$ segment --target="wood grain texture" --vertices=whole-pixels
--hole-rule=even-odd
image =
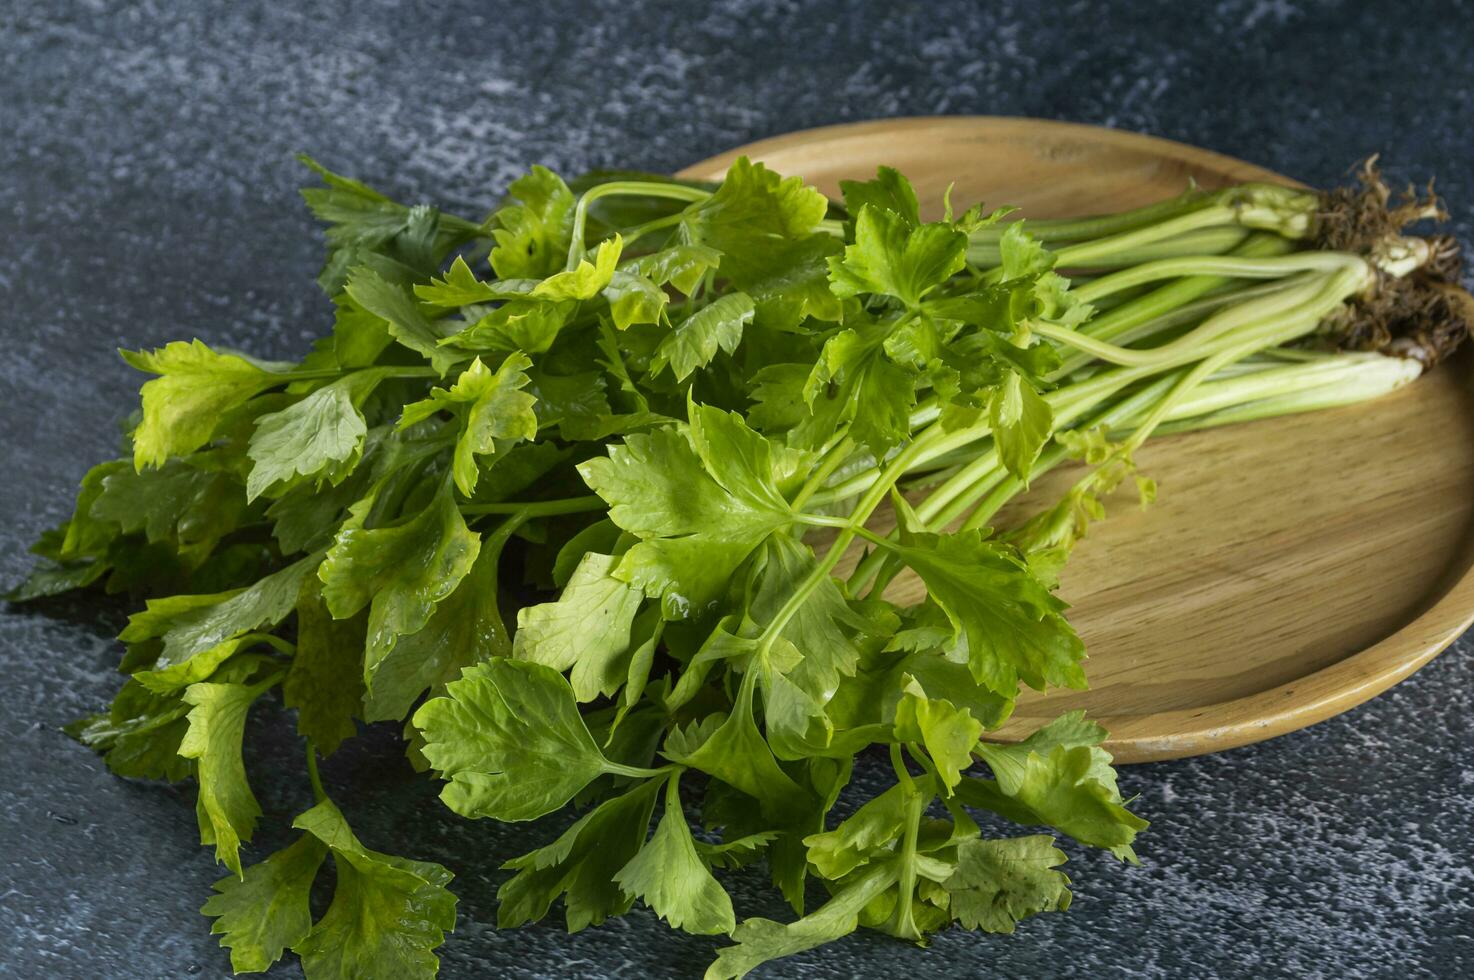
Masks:
[[[1386,690],[1438,654],[1474,622],[1474,358],[1467,352],[1416,383],[1374,403],[1152,440],[1136,455],[1142,470],[1161,485],[1157,503],[1143,513],[1124,492],[1075,552],[1060,590],[1089,651],[1089,692],[1027,693],[998,739],[1018,739],[1064,710],[1084,708],[1112,732],[1107,747],[1124,763],[1202,754],[1273,737],[1331,717]],[[837,196],[840,179],[870,177],[879,163],[898,167],[914,181],[924,211],[937,215],[949,183],[956,203],[1016,204],[1025,216],[1062,218],[1132,207],[1178,194],[1191,180],[1208,189],[1246,180],[1294,181],[1242,161],[1158,138],[1074,124],[1014,118],[950,117],[878,121],[799,132],[740,147],[687,168],[681,176],[716,178],[743,153]],[[1065,468],[1049,474],[1000,515],[999,524],[1014,523],[1056,498],[1080,471]],[[916,578],[899,578],[887,595],[912,601],[924,592]],[[877,529],[894,523],[880,513]]]

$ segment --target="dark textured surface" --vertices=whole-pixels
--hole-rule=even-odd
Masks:
[[[24,545],[63,516],[84,468],[114,448],[117,418],[139,381],[110,351],[194,335],[273,356],[297,355],[324,328],[326,304],[311,282],[318,258],[317,233],[296,198],[292,152],[302,148],[395,194],[478,214],[515,172],[536,161],[567,172],[602,164],[668,170],[741,142],[806,126],[891,115],[976,112],[1056,117],[1152,132],[1250,159],[1314,183],[1334,183],[1357,157],[1380,150],[1397,178],[1437,174],[1466,242],[1474,212],[1474,170],[1466,126],[1474,118],[1473,11],[1467,4],[1286,3],[1084,5],[865,3],[547,3],[535,17],[515,3],[126,3],[11,0],[0,11],[0,397],[0,581],[13,582],[28,566]],[[1474,969],[1474,654],[1468,638],[1390,694],[1315,729],[1219,756],[1129,769],[1122,780],[1153,824],[1137,870],[1070,848],[1077,896],[1070,913],[1033,919],[1012,938],[946,933],[925,953],[869,935],[779,963],[768,976],[1468,976]],[[84,600],[0,611],[0,972],[21,977],[223,976],[227,963],[196,911],[220,873],[197,842],[191,792],[119,781],[55,727],[102,703],[113,691],[119,609]],[[569,938],[551,924],[503,934],[491,929],[498,862],[550,837],[549,826],[501,828],[452,820],[381,732],[330,761],[328,783],[367,843],[457,869],[461,924],[442,949],[443,977],[697,976],[715,943],[670,933],[646,912]],[[250,771],[267,815],[255,855],[310,798],[286,719],[263,709],[254,716]],[[738,912],[782,914],[755,879],[738,879]],[[860,783],[885,777],[862,765]]]

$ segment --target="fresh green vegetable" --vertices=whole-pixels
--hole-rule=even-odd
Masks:
[[[867,926],[916,943],[949,924],[996,933],[1071,901],[1055,836],[985,832],[975,813],[1054,832],[1131,862],[1145,821],[1126,805],[1099,726],[1071,712],[1012,746],[984,740],[1008,718],[1021,686],[1084,688],[1084,649],[1053,590],[1059,569],[1115,487],[1132,478],[1144,504],[1155,491],[1131,460],[1148,435],[1359,401],[1405,384],[1462,340],[1468,317],[1447,242],[1399,235],[1428,205],[1389,210],[1377,188],[1341,198],[1263,185],[1199,192],[1117,216],[1026,223],[975,207],[924,222],[913,187],[894,169],[843,187],[844,206],[743,158],[718,186],[618,173],[566,183],[536,167],[485,222],[403,205],[308,161],[324,183],[303,193],[327,229],[328,255],[318,280],[333,304],[333,329],[298,363],[264,362],[196,340],[123,355],[149,379],[124,454],[85,475],[73,515],[36,545],[41,564],[10,596],[16,602],[97,584],[147,600],[123,633],[125,683],[110,707],[68,729],[120,775],[197,782],[201,838],[230,872],[203,906],[238,972],[262,971],[293,950],[309,979],[431,976],[456,912],[446,867],[369,850],[326,794],[317,764],[368,721],[402,724],[409,760],[444,782],[441,800],[462,817],[524,822],[576,805],[583,814],[557,838],[507,863],[498,920],[504,928],[544,918],[559,901],[572,931],[644,904],[676,929],[730,937],[706,975],[727,979]],[[292,822],[303,834],[275,855],[248,846],[262,815],[240,754],[252,705],[277,696],[295,710],[315,805]],[[721,881],[728,869],[760,860],[794,912],[793,922],[740,918]],[[1035,476],[1072,458],[1085,463],[1072,490],[1021,526],[995,533],[989,522]],[[858,758],[889,756],[895,784],[839,821],[829,818]],[[920,576],[928,595],[909,607],[887,600],[884,586],[902,572]],[[329,854],[337,870],[331,904],[315,919],[308,897]],[[1316,340],[1398,350],[1404,357],[1317,349]],[[878,534],[868,522],[889,501],[900,526]],[[857,542],[869,552],[846,579],[834,573]],[[830,896],[810,909],[811,878]]]

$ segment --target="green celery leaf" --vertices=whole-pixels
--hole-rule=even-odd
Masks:
[[[770,623],[802,587],[805,599],[789,616],[762,667],[765,718],[768,739],[779,758],[798,759],[827,750],[833,737],[833,724],[826,714],[827,705],[845,678],[854,675],[860,655],[859,645],[874,626],[850,609],[838,581],[827,575],[810,582],[818,562],[809,548],[790,535],[773,535],[767,540],[756,574],[756,587],[749,605],[749,616],[758,624]]]
[[[719,272],[740,287],[775,270],[771,249],[787,240],[802,239],[815,232],[829,209],[825,196],[796,177],[783,178],[762,165],[741,157],[730,166],[722,183],[710,199],[689,206],[683,218],[683,230],[687,241],[708,246],[723,254]]]
[[[657,606],[647,607],[644,615],[636,620],[633,630],[633,642],[637,643],[630,657],[625,679],[624,691],[613,723],[616,729],[626,716],[640,703],[649,682],[656,649],[660,641],[664,621]]]
[[[1091,777],[1104,785],[1119,797],[1116,774],[1112,764],[1112,757],[1101,745],[1109,735],[1106,729],[1096,722],[1087,718],[1082,709],[1064,713],[1032,733],[1028,738],[1013,744],[989,743],[987,749],[995,772],[1014,786],[1023,779],[1026,760],[1031,753],[1047,757],[1058,747],[1074,748],[1089,747],[1092,760]]]
[[[428,398],[405,405],[399,425],[402,430],[416,424],[442,411],[450,412],[460,419],[460,433],[455,446],[453,470],[456,486],[468,497],[473,495],[481,471],[476,456],[491,456],[517,442],[536,439],[538,421],[533,409],[536,397],[522,390],[531,381],[526,373],[532,363],[524,353],[509,354],[494,373],[477,357],[449,389],[433,388]]]
[[[631,408],[640,413],[649,413],[650,406],[644,390],[635,384],[621,346],[621,338],[610,323],[601,320],[595,342],[601,356],[595,360],[617,384],[621,408]]]
[[[349,509],[370,495],[375,486],[391,482],[399,473],[411,471],[424,457],[416,448],[425,444],[406,439],[387,424],[371,428],[366,436],[363,452],[363,461],[340,485],[301,483],[290,488],[267,507],[265,516],[273,522],[272,533],[284,555],[328,546],[349,515]],[[444,441],[436,440],[429,452],[438,453],[444,448]]]
[[[812,796],[782,770],[755,723],[750,696],[739,697],[730,715],[723,720],[719,714],[709,716],[702,725],[693,723],[688,729],[672,729],[661,752],[672,761],[703,771],[759,801],[763,814],[774,823],[785,823],[807,810]]]
[[[517,444],[495,458],[495,465],[478,480],[478,492],[472,503],[502,502],[516,497],[524,491],[556,481],[558,468],[578,455],[574,447],[561,446],[549,439],[538,442]],[[564,472],[569,490],[580,488],[575,475]]]
[[[471,666],[446,687],[446,696],[434,698],[420,707],[412,720],[424,737],[423,755],[448,781],[440,797],[454,811],[466,817],[490,817],[503,821],[527,821],[560,808],[598,775],[618,769],[604,757],[584,723],[567,680],[554,669],[528,661],[497,659]]]
[[[753,319],[754,307],[752,299],[744,293],[734,292],[722,296],[673,326],[661,341],[649,365],[652,377],[668,366],[677,381],[683,381],[697,369],[708,365],[720,350],[732,354],[741,342],[743,329]]]
[[[335,369],[347,370],[369,367],[376,363],[379,357],[394,341],[383,319],[364,309],[345,293],[340,292],[331,299],[334,305],[334,324],[331,342],[331,360],[325,358],[322,364],[311,363],[311,357],[303,360],[302,369]]]
[[[582,257],[575,268],[559,272],[543,280],[530,293],[531,298],[548,300],[556,302],[589,300],[597,295],[611,283],[623,246],[622,238],[616,233],[612,239],[600,242],[595,252],[594,262]]]
[[[352,477],[337,487],[328,486],[320,488],[304,485],[295,488],[273,502],[267,509],[267,517],[273,521],[272,533],[282,553],[288,555],[329,545],[348,515],[348,508],[364,497],[367,483],[356,478],[365,475],[365,468],[359,468]]]
[[[984,729],[982,722],[974,718],[966,707],[959,707],[948,700],[928,698],[922,686],[908,676],[904,676],[904,692],[897,706],[894,724],[897,740],[922,743],[936,767],[946,792],[950,793],[960,779],[960,775],[973,763],[972,754]]]
[[[109,769],[119,776],[148,779],[165,779],[176,783],[192,773],[193,762],[179,755],[179,745],[190,725],[187,718],[190,708],[179,692],[160,694],[151,691],[131,678],[115,697],[108,711],[90,716],[66,726],[65,731],[85,745],[101,753]]]
[[[689,425],[627,436],[622,445],[610,445],[607,457],[590,459],[578,468],[586,483],[610,505],[610,519],[642,540],[626,553],[617,570],[618,576],[664,602],[671,619],[704,611],[727,586],[735,570],[771,531],[790,524],[793,515],[777,484],[794,471],[798,456],[773,445],[746,426],[738,415],[692,404]]]
[[[245,593],[244,588],[221,593],[192,595],[184,594],[147,600],[144,609],[129,616],[129,624],[119,633],[118,638],[128,644],[132,644],[163,637],[178,623],[187,616],[191,616],[202,610],[211,611],[222,603]]]
[[[293,611],[303,583],[319,563],[320,555],[311,555],[255,582],[250,588],[210,595],[186,595],[148,601],[145,611],[133,615],[118,638],[130,644],[162,636],[162,652],[146,678],[139,678],[159,691],[203,680],[236,649],[229,643],[252,631],[278,624]]]
[[[989,331],[981,331],[964,338],[969,344],[959,344],[956,348],[961,355],[976,360],[977,356],[972,349],[990,354],[999,361],[1006,364],[1022,376],[1037,390],[1047,390],[1050,386],[1048,376],[1058,368],[1062,362],[1057,349],[1049,343],[1038,342],[1026,347]]]
[[[401,269],[406,276],[422,275],[434,269],[448,251],[480,231],[475,225],[425,206],[408,207],[392,201],[358,181],[333,173],[303,154],[297,158],[322,178],[326,186],[301,189],[301,194],[316,217],[328,224],[329,255],[317,282],[330,296],[338,292],[348,269],[361,264],[372,264],[382,269]]]
[[[691,656],[673,687],[664,695],[663,702],[666,709],[672,712],[686,704],[700,692],[714,666],[725,660],[747,661],[753,657],[757,648],[756,641],[732,632],[740,627],[735,616],[725,618],[708,633],[698,649]],[[701,726],[714,726],[720,721],[717,715],[708,715],[687,733],[702,732],[702,738],[709,729]]]
[[[106,489],[106,480],[110,477],[130,474],[138,477],[158,475],[159,470],[149,470],[142,474],[136,473],[128,460],[119,459],[98,464],[92,467],[83,478],[71,517],[65,524],[65,530],[59,548],[48,556],[62,562],[85,557],[100,557],[105,555],[109,546],[122,530],[115,520],[90,513]],[[150,540],[161,540],[166,534],[157,534]],[[172,523],[176,529],[180,522],[176,521]],[[36,547],[32,552],[41,553]]]
[[[585,371],[570,375],[552,374],[535,367],[527,371],[531,382],[528,389],[537,399],[535,410],[539,430],[544,430],[554,425],[588,423],[607,416],[612,411],[606,394],[606,382],[603,373],[597,370]]]
[[[239,851],[241,841],[249,841],[261,810],[248,784],[241,753],[247,711],[256,698],[275,682],[274,678],[265,683],[252,686],[236,683],[197,683],[186,688],[183,697],[191,707],[188,716],[188,728],[178,748],[182,757],[196,760],[196,772],[199,788],[197,807],[202,844],[215,844],[217,858],[239,877],[243,875]]]
[[[9,602],[23,602],[84,587],[96,581],[111,568],[106,556],[119,542],[116,527],[103,526],[108,536],[99,544],[99,553],[92,557],[63,560],[62,553],[73,520],[69,519],[54,527],[44,530],[28,550],[42,560],[32,567],[25,579],[0,597]],[[123,467],[127,468],[126,462],[118,461]]]
[[[837,940],[858,928],[860,914],[865,907],[894,885],[897,879],[897,870],[892,862],[877,865],[848,881],[818,910],[792,923],[782,923],[760,918],[749,918],[740,923],[732,935],[737,944],[721,948],[715,961],[704,974],[704,980],[738,980],[765,963]]]
[[[949,895],[951,912],[965,928],[1008,934],[1013,933],[1017,922],[1035,913],[1066,910],[1070,906],[1069,878],[1054,868],[1066,861],[1065,854],[1053,846],[1054,838],[1044,835],[1005,839],[964,841],[959,847],[957,869],[943,884]]]
[[[651,412],[637,412],[564,419],[559,425],[559,434],[562,439],[580,442],[604,442],[613,436],[624,436],[670,425],[678,421],[672,417]]]
[[[477,278],[465,261],[464,257],[458,255],[441,279],[432,277],[430,284],[419,284],[413,287],[414,296],[421,301],[431,305],[452,308],[497,300],[504,295],[495,286]]]
[[[658,251],[623,261],[621,269],[658,285],[671,284],[683,294],[690,296],[706,273],[717,268],[723,256],[716,249],[697,244],[677,244]]]
[[[102,475],[89,508],[86,532],[79,526],[76,537],[85,533],[96,539],[99,525],[109,526],[123,534],[143,533],[150,543],[166,543],[181,555],[198,561],[210,553],[221,538],[235,530],[247,517],[248,509],[239,483],[227,473],[192,465],[199,461],[198,455],[187,460],[171,459],[157,467],[135,472],[131,467],[114,469]],[[75,539],[69,524],[68,543]]]
[[[1008,470],[1027,485],[1034,462],[1043,446],[1050,438],[1053,427],[1053,415],[1049,405],[1017,372],[1009,371],[990,399],[989,418],[1000,459]]]
[[[968,293],[927,300],[923,305],[924,313],[936,319],[976,326],[977,330],[963,333],[943,351],[942,360],[968,378],[964,386],[969,391],[995,384],[1000,363],[1014,369],[1040,391],[1050,388],[1047,378],[1062,362],[1054,345],[1041,341],[1023,347],[1021,342],[1035,338],[1020,336],[1020,328],[1026,328],[1026,321],[1036,304],[1031,284],[1014,286],[991,286]]]
[[[162,657],[156,660],[154,668],[136,671],[132,677],[149,690],[162,694],[176,691],[196,682],[211,679],[219,667],[241,652],[264,642],[271,642],[266,634],[247,634],[223,641],[179,663],[166,666],[156,666],[164,661]]]
[[[428,980],[437,973],[439,962],[433,952],[456,922],[456,897],[446,889],[453,875],[441,865],[375,852],[364,847],[351,832],[341,814],[330,801],[324,801],[294,820],[293,826],[309,832],[332,850],[337,871],[337,882],[330,907],[307,936],[291,947],[301,958],[306,980],[333,980],[362,977],[389,980]]]
[[[892,545],[892,550],[924,580],[930,596],[947,614],[960,649],[964,648],[975,680],[1007,699],[1014,697],[1020,680],[1041,691],[1048,684],[1082,689],[1086,684],[1080,662],[1084,656],[1083,645],[1061,613],[1066,605],[1041,584],[1014,550],[973,530],[941,535],[907,530],[903,521],[900,545]]]
[[[364,717],[364,687],[361,669],[366,632],[366,617],[360,614],[348,619],[333,619],[321,597],[321,584],[314,578],[305,583],[296,605],[297,623],[296,649],[282,688],[285,706],[297,709],[297,732],[311,740],[322,755],[331,755],[344,740],[357,733],[354,717]]]
[[[1002,697],[977,682],[967,665],[950,660],[936,647],[910,653],[896,665],[895,676],[908,675],[924,689],[924,696],[936,699],[943,696],[960,710],[964,710],[983,724],[983,731],[991,731],[1003,724],[1013,712],[1013,697]],[[946,631],[951,632],[951,625],[943,612],[937,611],[937,616],[946,626]],[[903,692],[908,687],[903,678],[895,686]]]
[[[364,665],[364,679],[372,689],[374,672],[401,636],[415,633],[425,626],[437,603],[449,596],[474,565],[481,539],[467,528],[447,483],[423,511],[406,522],[389,528],[365,529],[351,523],[339,533],[318,570],[324,600],[335,618],[348,618],[369,606],[368,637]]]
[[[339,485],[359,462],[368,428],[358,407],[384,377],[387,370],[361,370],[312,392],[290,407],[258,418],[247,453],[253,464],[247,484],[247,500],[252,500],[271,490],[274,496],[306,478]]]
[[[852,216],[858,216],[868,206],[897,215],[906,226],[913,228],[921,224],[918,200],[913,187],[907,178],[894,168],[886,166],[880,166],[874,179],[867,181],[841,180],[840,187],[846,209]]]
[[[1040,513],[1009,535],[1009,540],[1026,553],[1031,564],[1050,585],[1057,585],[1058,574],[1072,550],[1086,534],[1091,523],[1105,518],[1104,497],[1115,491],[1127,477],[1133,476],[1142,508],[1149,506],[1156,496],[1155,481],[1137,474],[1136,465],[1126,446],[1111,442],[1101,427],[1087,429],[1065,430],[1054,438],[1074,456],[1097,468],[1076,482],[1054,506]]]
[[[819,233],[795,241],[775,243],[768,253],[769,266],[742,279],[740,286],[752,299],[755,305],[754,324],[776,331],[797,332],[807,317],[834,322],[841,320],[843,313],[842,301],[830,288],[828,260],[842,250],[842,243],[831,235]]]
[[[779,835],[775,832],[764,831],[746,835],[719,843],[696,841],[696,849],[704,863],[713,868],[735,869],[752,863],[762,856],[772,841]]]
[[[883,348],[887,356],[893,361],[917,371],[925,370],[940,359],[944,351],[944,345],[950,338],[952,332],[951,325],[925,314],[917,316],[903,318],[890,329],[883,342]]]
[[[888,334],[889,324],[868,323],[857,329],[845,329],[828,339],[806,382],[802,393],[810,414],[790,434],[790,442],[814,449],[828,442],[844,421],[850,421],[850,434],[880,459],[909,436],[910,411],[915,407],[915,377],[911,372],[883,356],[883,340]]]
[[[301,942],[313,929],[308,894],[327,852],[325,845],[306,834],[289,846],[245,869],[242,877],[229,876],[214,883],[215,892],[200,910],[203,914],[214,918],[211,933],[221,935],[220,944],[231,951],[231,966],[235,973],[264,972],[282,956],[283,952]]]
[[[833,724],[828,718],[823,701],[797,685],[791,678],[791,673],[804,657],[791,642],[781,637],[771,642],[761,662],[757,665],[763,694],[763,713],[768,744],[777,758],[788,760],[802,759],[827,750],[833,739]]]
[[[235,588],[258,577],[274,564],[269,548],[258,542],[242,541],[213,553],[196,567],[190,557],[163,543],[149,543],[137,536],[123,536],[113,542],[104,561],[109,568],[105,588],[109,594],[124,593],[135,599],[152,595],[169,595],[194,587],[213,589]]]
[[[805,390],[812,368],[808,365],[796,363],[783,363],[764,366],[752,376],[749,394],[754,404],[747,414],[749,424],[772,437],[800,426],[809,416],[810,410],[806,400]],[[796,438],[790,442],[799,443]]]
[[[293,610],[296,593],[320,558],[314,554],[260,580],[249,588],[211,595],[182,595],[148,601],[145,611],[134,614],[118,638],[133,645],[162,636],[162,651],[148,669],[136,677],[149,688],[163,693],[208,678],[216,668],[239,650],[266,638],[250,631],[277,624]]]
[[[221,417],[264,390],[285,381],[278,373],[289,369],[289,365],[255,362],[239,355],[216,352],[197,339],[191,342],[176,341],[154,351],[121,352],[124,359],[138,370],[160,375],[142,386],[142,420],[133,433],[135,469],[161,465],[169,458],[186,455],[209,442]]]
[[[430,319],[407,287],[389,281],[367,266],[351,271],[345,288],[347,295],[364,310],[384,321],[387,331],[398,343],[422,356],[440,376],[444,376],[460,357],[456,352],[439,344],[446,336],[439,323]]]
[[[802,655],[803,660],[786,673],[790,679],[822,704],[828,700],[845,676],[854,675],[860,654],[854,634],[867,626],[867,622],[850,610],[839,581],[831,576],[824,576],[809,591],[805,600],[791,616],[780,632]],[[812,550],[790,535],[775,535],[768,540],[758,586],[750,607],[750,614],[757,623],[768,623],[813,572],[818,563]]]
[[[749,509],[788,513],[790,509],[785,494],[796,490],[808,475],[813,456],[768,440],[748,426],[740,414],[690,402],[688,406],[688,435],[705,471],[730,494]]]
[[[514,530],[513,524],[505,523],[484,537],[473,567],[449,596],[439,602],[423,628],[399,639],[374,672],[364,705],[364,716],[367,721],[396,720],[406,717],[416,699],[428,689],[439,694],[445,685],[459,677],[466,666],[511,655],[511,643],[501,615],[498,599],[498,566],[503,549]]]
[[[1023,741],[1014,745],[980,744],[976,750],[993,770],[998,781],[965,779],[959,787],[959,794],[965,803],[993,810],[1018,823],[1050,825],[1086,845],[1107,848],[1124,860],[1135,861],[1130,845],[1138,832],[1146,828],[1147,822],[1126,809],[1120,794],[1110,756],[1099,744],[1107,735],[1100,726],[1085,720],[1081,711],[1064,714]]]
[[[457,256],[442,278],[432,278],[430,284],[418,284],[412,289],[418,299],[433,306],[454,308],[476,304],[524,297],[536,283],[532,279],[505,280],[493,283],[479,280],[461,255]]]
[[[1020,279],[1035,277],[1052,270],[1056,257],[1026,230],[1026,222],[1016,221],[1007,226],[999,241],[1002,277],[1005,282]]]
[[[627,895],[638,897],[674,928],[700,935],[730,934],[735,927],[735,916],[730,897],[714,877],[700,856],[680,804],[677,773],[669,778],[664,811],[654,834],[644,848],[615,874],[613,879]]]
[[[493,218],[500,227],[491,231],[497,246],[491,251],[490,262],[499,278],[523,277],[542,278],[562,268],[569,252],[576,199],[562,179],[544,167],[534,166],[530,173],[513,182],[508,195],[516,202],[498,210]]]
[[[908,819],[908,792],[903,785],[897,784],[868,801],[833,830],[810,835],[803,840],[809,861],[821,876],[832,880],[839,879],[873,860],[890,856],[890,849],[900,837]]]
[[[518,873],[498,889],[498,928],[509,929],[542,919],[558,896],[564,897],[567,931],[574,932],[628,911],[635,900],[618,886],[614,877],[644,847],[655,798],[664,781],[653,778],[587,812],[554,842],[508,862],[503,866]]]
[[[447,338],[445,343],[470,351],[515,352],[542,353],[549,350],[579,305],[574,301],[555,302],[538,299],[505,301],[495,309],[485,313],[464,330]]]
[[[964,267],[967,236],[946,222],[913,226],[902,216],[894,211],[867,204],[856,218],[854,243],[846,247],[844,253],[829,260],[831,287],[837,295],[845,297],[874,292],[896,298],[909,308],[917,308],[926,294]]]
[[[775,330],[796,330],[806,316],[838,321],[841,314],[837,297],[829,290],[827,259],[842,247],[831,235],[816,232],[829,207],[825,197],[796,177],[783,178],[744,157],[735,162],[712,198],[688,207],[682,229],[687,241],[709,248],[720,256],[719,275],[754,299],[756,323]],[[692,289],[700,273],[692,272],[689,284]],[[678,282],[677,286],[689,295],[691,289]]]
[[[931,697],[944,697],[959,709],[965,709],[989,731],[998,728],[1010,717],[1014,706],[1013,696],[1004,697],[979,684],[972,674],[968,664],[949,659],[947,647],[953,634],[950,620],[936,604],[929,602],[921,607],[921,614],[935,624],[897,632],[894,637],[894,644],[910,651],[889,664],[878,664],[870,679],[883,685],[873,699],[882,702],[882,721],[893,725],[895,709],[909,686],[908,675]]]
[[[556,601],[525,607],[519,611],[514,653],[517,658],[543,664],[560,672],[572,669],[570,678],[577,701],[584,702],[615,693],[626,679],[631,652],[631,626],[644,598],[641,592],[612,575],[619,558],[590,552],[584,556]]]
[[[1040,275],[1033,281],[1030,293],[1033,300],[1032,316],[1065,327],[1075,328],[1081,325],[1093,315],[1094,307],[1080,300],[1076,294],[1070,291],[1070,280],[1054,272],[1047,272]]]
[[[609,304],[612,321],[617,329],[624,330],[635,324],[655,324],[661,322],[670,299],[665,291],[653,280],[629,271],[618,270],[613,273],[610,284],[603,289],[602,294]]]
[[[76,562],[60,563],[44,559],[28,573],[26,578],[9,590],[0,595],[4,601],[18,603],[59,595],[72,590],[90,586],[111,570],[110,563],[100,559],[93,559]]]

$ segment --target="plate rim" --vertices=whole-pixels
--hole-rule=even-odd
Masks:
[[[1189,708],[1142,714],[1107,714],[1094,717],[1110,734],[1103,746],[1122,764],[1169,760],[1213,753],[1287,734],[1339,715],[1390,689],[1443,652],[1474,624],[1474,556],[1466,544],[1466,564],[1422,612],[1384,638],[1325,667],[1263,692]],[[1171,139],[1097,125],[1021,116],[958,115],[954,116],[911,116],[850,122],[793,131],[737,146],[684,167],[675,176],[691,179],[716,179],[741,155],[756,160],[803,145],[929,129],[952,130],[993,130],[996,134],[1024,137],[1041,129],[1158,155],[1240,178],[1306,186],[1298,180],[1241,159]],[[984,736],[1001,741],[1017,741],[1024,732],[1001,730]],[[1048,717],[1017,713],[1013,720]]]

